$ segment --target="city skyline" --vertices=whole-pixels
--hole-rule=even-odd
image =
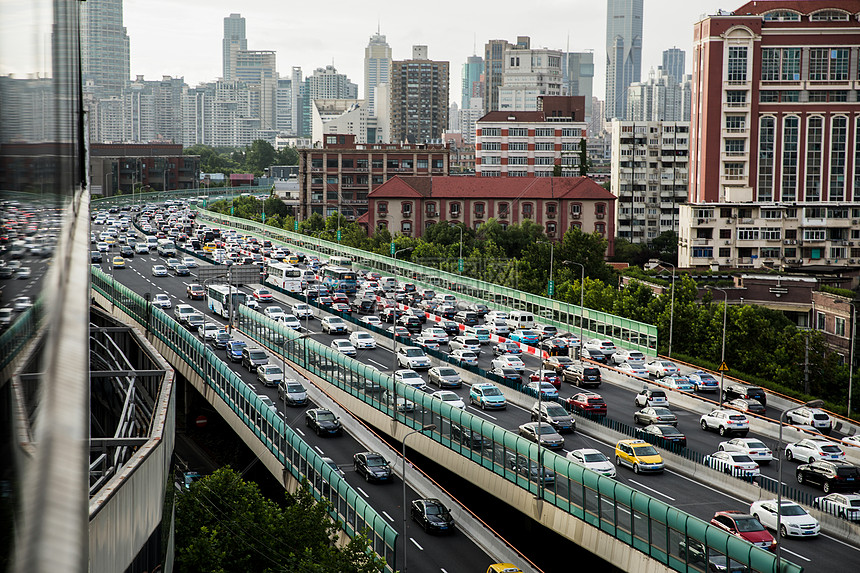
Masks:
[[[279,74],[288,78],[293,65],[309,70],[332,64],[363,87],[364,51],[369,37],[379,29],[392,47],[394,59],[407,59],[415,43],[429,45],[435,59],[451,61],[451,84],[459,86],[460,67],[471,54],[483,55],[484,44],[491,39],[515,38],[519,35],[531,35],[533,46],[572,51],[594,50],[596,64],[605,60],[605,21],[607,8],[605,2],[564,2],[553,0],[543,3],[539,12],[511,20],[504,4],[489,13],[477,6],[466,6],[444,0],[419,18],[389,15],[390,2],[371,2],[357,15],[353,6],[337,0],[327,9],[325,22],[314,23],[313,14],[302,6],[294,7],[282,20],[275,15],[278,5],[269,1],[257,2],[249,6],[226,0],[213,0],[205,5],[205,13],[200,13],[197,3],[176,4],[161,0],[124,0],[125,23],[131,42],[131,76],[142,74],[148,79],[160,79],[162,75],[182,76],[190,86],[216,79],[222,74],[222,52],[223,20],[233,13],[239,13],[247,22],[248,50],[277,50]],[[662,51],[675,46],[691,53],[693,25],[701,15],[715,13],[718,8],[733,9],[743,3],[722,4],[701,0],[685,2],[644,3],[642,75],[662,64]],[[598,64],[595,68],[595,95],[604,99],[605,67]],[[448,98],[459,103],[459,90],[454,90]],[[549,12],[560,14],[559,18],[545,18]],[[162,33],[170,42],[156,41]],[[331,37],[338,39],[334,43],[326,42]]]

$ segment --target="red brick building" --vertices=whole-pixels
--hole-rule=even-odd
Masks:
[[[570,227],[578,227],[585,233],[598,232],[609,241],[608,255],[613,254],[615,231],[615,196],[586,177],[492,178],[447,176],[433,177],[408,177],[396,176],[368,194],[368,213],[359,220],[371,230],[384,225],[393,233],[411,236],[420,236],[425,228],[437,222],[445,221],[459,223],[475,228],[493,218],[504,226],[529,220],[543,226],[547,235],[559,241]]]

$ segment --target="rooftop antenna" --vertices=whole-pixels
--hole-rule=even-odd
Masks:
[[[378,18],[378,26],[377,35],[381,35],[381,29],[380,18]]]
[[[476,33],[474,33],[473,46],[473,55],[476,55],[477,51],[476,52],[477,37]]]

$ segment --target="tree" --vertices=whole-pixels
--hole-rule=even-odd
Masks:
[[[579,146],[579,172],[580,176],[587,176],[589,165],[588,155],[587,148],[587,139],[584,137],[580,139]]]
[[[276,152],[273,146],[265,140],[255,140],[249,147],[246,154],[246,168],[250,171],[259,176],[263,175],[265,170],[275,163]]]

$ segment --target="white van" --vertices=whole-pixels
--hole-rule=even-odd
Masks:
[[[387,292],[393,292],[397,289],[398,285],[397,278],[389,276],[384,276],[379,279],[378,283],[381,288]]]
[[[521,329],[533,329],[535,325],[534,316],[532,313],[525,311],[515,310],[510,312],[510,314],[506,322],[511,331]]]
[[[150,251],[157,249],[158,245],[158,238],[155,236],[146,236],[145,241],[146,244]]]

